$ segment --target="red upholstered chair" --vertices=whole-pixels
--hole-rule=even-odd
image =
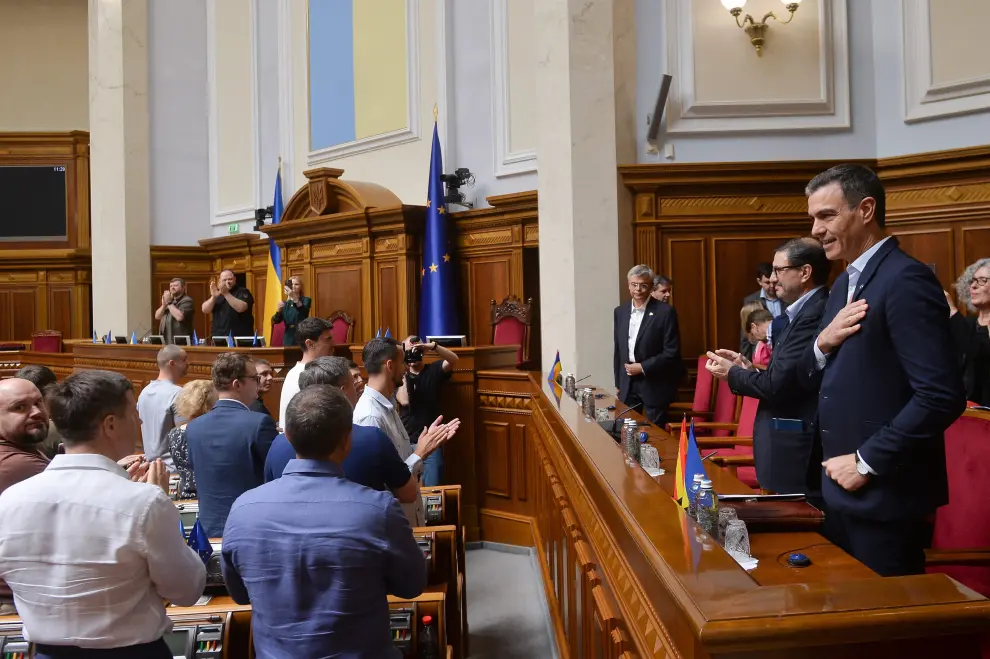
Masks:
[[[517,364],[522,363],[529,360],[529,342],[532,313],[532,298],[528,299],[526,303],[522,303],[520,299],[513,295],[509,295],[500,304],[496,304],[495,300],[491,300],[492,345],[520,345],[517,355]]]
[[[683,414],[687,414],[697,422],[710,419],[712,415],[712,406],[715,390],[715,378],[705,367],[708,359],[705,354],[698,357],[697,370],[693,401],[690,405],[686,403],[672,403],[669,409],[669,418],[675,418]]]
[[[336,310],[327,319],[331,326],[331,333],[332,339],[335,345],[347,345],[351,343],[352,339],[354,320],[344,310]]]
[[[32,334],[31,350],[35,352],[58,353],[62,352],[62,332],[55,330],[43,330]]]
[[[726,468],[742,482],[755,489],[759,488],[755,470],[753,454],[753,432],[760,400],[748,397],[742,397],[739,412],[738,421],[731,437],[696,438],[700,450],[717,449],[719,453],[711,458],[713,463]]]
[[[278,323],[273,323],[271,333],[271,342],[270,347],[284,347],[284,336],[285,326],[283,321]]]
[[[946,458],[949,486],[949,503],[936,511],[932,548],[927,553],[927,571],[945,573],[966,586],[985,596],[990,597],[990,507],[987,502],[990,494],[990,413],[968,409],[945,433]]]

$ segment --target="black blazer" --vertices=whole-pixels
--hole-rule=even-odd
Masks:
[[[872,520],[922,519],[948,500],[943,431],[966,409],[962,380],[950,333],[948,306],[941,287],[931,269],[899,249],[897,238],[890,238],[869,261],[857,284],[853,299],[865,299],[870,306],[859,330],[829,355],[824,370],[818,371],[812,341],[807,344],[805,359],[808,378],[821,382],[817,425],[826,459],[859,451],[864,462],[877,472],[862,489],[849,493],[823,474],[822,492],[829,509]],[[847,302],[848,274],[844,273],[836,280],[819,329],[826,327]]]
[[[636,361],[644,367],[645,375],[636,377],[645,380],[651,385],[641,392],[644,404],[664,411],[674,399],[678,385],[685,371],[680,349],[678,320],[675,309],[666,303],[650,298],[647,303],[635,346]],[[626,375],[623,365],[630,362],[628,347],[628,337],[631,312],[631,301],[614,309],[614,347],[613,358],[615,386],[619,389],[619,399],[626,401],[633,379]]]
[[[735,366],[729,371],[728,382],[733,393],[760,400],[754,427],[754,454],[757,478],[762,488],[780,493],[802,493],[819,496],[821,487],[821,447],[813,428],[818,406],[818,392],[816,388],[807,388],[808,382],[804,375],[804,353],[809,342],[815,337],[829,297],[828,290],[823,288],[814,293],[801,307],[796,316],[774,339],[775,346],[767,370],[748,370]],[[774,428],[774,418],[798,420],[803,424],[800,429]]]

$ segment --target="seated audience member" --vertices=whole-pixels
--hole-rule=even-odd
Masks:
[[[420,595],[426,586],[426,563],[403,511],[390,493],[372,490],[346,479],[341,466],[350,451],[352,406],[340,388],[317,384],[300,391],[289,403],[285,419],[286,435],[298,458],[288,462],[282,477],[241,495],[232,506],[224,531],[221,564],[228,591],[235,602],[252,605],[252,636],[258,659],[289,657],[348,657],[354,659],[377,659],[401,656],[391,638],[387,595],[410,598]]]
[[[251,411],[248,406],[257,398],[258,378],[254,361],[244,353],[231,353],[220,354],[213,365],[212,378],[219,400],[210,412],[191,421],[186,427],[189,461],[195,476],[199,508],[199,519],[208,537],[220,537],[231,506],[238,496],[264,482],[264,464],[271,445],[278,432],[270,416]]]
[[[187,421],[169,431],[167,438],[167,444],[173,460],[175,471],[179,476],[178,499],[195,499],[197,495],[195,475],[189,461],[188,441],[186,431],[188,422],[209,412],[218,401],[217,392],[211,381],[201,380],[194,380],[183,386],[175,401],[176,414]]]
[[[144,453],[149,462],[161,457],[168,468],[172,470],[173,464],[166,438],[168,434],[176,425],[175,418],[174,401],[181,389],[175,382],[186,375],[188,368],[188,360],[186,352],[180,347],[175,345],[166,345],[157,353],[158,378],[150,382],[142,390],[138,398],[138,410],[142,422],[141,429]]]
[[[284,429],[285,411],[291,398],[299,391],[298,379],[303,370],[308,363],[320,357],[329,356],[333,348],[332,327],[330,323],[322,318],[315,317],[302,320],[297,327],[295,338],[302,351],[302,358],[286,374],[283,383],[280,398],[279,421]]]
[[[353,425],[351,437],[351,450],[341,466],[347,479],[375,490],[391,490],[400,503],[412,503],[420,493],[415,481],[387,435],[376,427]],[[315,385],[330,385],[340,389],[353,406],[357,401],[347,360],[339,357],[321,357],[308,364],[299,380],[301,391]],[[265,464],[265,477],[266,483],[280,477],[289,461],[296,457],[295,452],[284,433],[274,441]],[[424,440],[435,444],[443,440],[450,429],[442,428],[440,432],[432,432]]]
[[[379,428],[388,436],[418,484],[423,469],[423,462],[438,445],[427,442],[413,448],[393,399],[397,388],[402,384],[405,372],[404,352],[401,344],[391,338],[374,338],[363,347],[362,358],[369,376],[365,390],[354,409],[354,424]],[[416,497],[415,501],[403,506],[412,526],[423,526],[426,520],[421,497]],[[460,422],[456,419],[446,425],[455,431]],[[441,418],[436,418],[430,429],[440,428]],[[449,440],[454,432],[445,433],[445,441]]]
[[[44,397],[49,387],[57,382],[57,378],[53,371],[44,365],[29,365],[21,368],[14,377],[27,380],[34,383]],[[61,436],[49,418],[48,427],[48,438],[37,447],[50,459],[57,453],[58,447],[61,442]]]
[[[40,450],[47,437],[49,429],[49,415],[41,393],[32,382],[18,377],[0,381],[0,495],[13,485],[43,472],[49,464],[49,460]]]
[[[739,353],[751,361],[756,347],[756,341],[751,336],[748,321],[751,313],[765,309],[760,301],[746,303],[740,310],[740,320],[742,336]]]
[[[309,317],[312,301],[310,297],[302,296],[302,277],[294,276],[288,279],[284,288],[287,300],[278,302],[276,313],[271,318],[272,324],[284,323],[283,345],[287,346],[296,345],[295,336],[299,323]]]
[[[357,363],[353,361],[349,361],[349,367],[352,378],[354,382],[355,392],[359,398],[363,393],[365,386],[365,381],[362,375],[361,370]]]
[[[162,636],[171,626],[162,600],[185,606],[192,605],[204,591],[206,572],[203,563],[178,532],[180,516],[167,494],[168,473],[162,460],[152,463],[145,483],[130,481],[118,462],[132,451],[141,426],[132,385],[122,374],[95,370],[75,374],[53,387],[48,399],[53,418],[64,436],[65,455],[57,455],[44,472],[9,488],[0,498],[3,532],[0,536],[0,577],[10,585],[27,640],[35,644],[35,657],[58,659],[65,657],[132,659],[171,659],[172,654]]]
[[[270,412],[265,405],[263,399],[263,395],[271,389],[274,379],[274,374],[273,369],[267,360],[260,358],[254,358],[259,381],[259,391],[258,396],[250,406],[250,410],[271,416]]]
[[[655,299],[661,302],[670,303],[672,288],[672,280],[663,275],[654,275],[654,287],[651,296]]]
[[[746,321],[747,335],[754,344],[752,362],[757,365],[765,366],[769,363],[771,352],[767,331],[773,319],[770,313],[764,309],[758,309],[749,313]]]
[[[956,282],[955,287],[959,301],[976,314],[967,316],[958,312],[950,296],[946,294],[950,310],[950,325],[956,349],[962,366],[967,400],[983,406],[990,406],[990,259],[980,259],[968,267]]]

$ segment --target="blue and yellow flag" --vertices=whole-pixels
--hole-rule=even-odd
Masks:
[[[425,238],[423,247],[422,282],[420,302],[419,335],[424,339],[429,336],[441,336],[458,335],[458,321],[455,308],[455,265],[448,235],[447,211],[444,200],[444,188],[441,176],[443,172],[441,148],[435,123],[434,129],[427,200]]]
[[[269,238],[269,257],[267,268],[264,304],[264,314],[263,323],[265,342],[266,346],[272,346],[272,326],[270,320],[278,309],[278,303],[283,300],[284,292],[281,278],[282,274],[279,249],[274,239]],[[280,159],[279,169],[276,175],[272,223],[274,225],[280,223],[284,208],[280,171],[281,163]]]
[[[559,350],[558,350],[553,364],[548,374],[547,380],[551,383],[561,384],[562,380],[562,366],[560,361]]]
[[[187,545],[196,551],[205,565],[213,553],[213,548],[198,518],[193,527],[187,540]]]

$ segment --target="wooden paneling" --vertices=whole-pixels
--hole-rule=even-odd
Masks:
[[[511,255],[507,255],[480,257],[467,261],[467,276],[468,300],[470,305],[468,331],[475,345],[491,345],[491,299],[500,302],[510,293],[510,267]]]
[[[399,325],[398,290],[397,263],[393,262],[377,263],[377,275],[376,282],[379,293],[377,300],[378,304],[377,315],[383,329],[397,329]],[[404,338],[393,333],[395,337],[399,339]]]
[[[961,227],[956,245],[956,251],[963,257],[959,268],[963,268],[978,260],[990,256],[990,217],[986,226]]]
[[[482,433],[479,439],[485,447],[487,469],[486,473],[485,490],[486,495],[510,498],[511,475],[509,424],[505,422],[482,421]]]
[[[707,255],[704,238],[698,237],[686,237],[667,240],[665,262],[669,264],[667,271],[675,284],[672,292],[671,303],[677,308],[679,325],[681,330],[681,351],[686,360],[691,355],[701,355],[707,348],[705,338],[708,334],[708,311],[705,303],[707,287],[708,273]],[[687,328],[695,328],[695,331],[686,331]]]
[[[73,308],[72,299],[76,289],[72,287],[57,287],[53,286],[49,288],[48,311],[50,329],[60,331],[64,337],[71,337],[71,317]]]
[[[374,331],[369,328],[363,314],[362,294],[363,288],[362,274],[363,270],[361,264],[343,264],[331,266],[314,267],[314,288],[317,296],[314,300],[314,306],[318,304],[321,315],[327,316],[337,310],[345,310],[355,321],[353,337],[355,341],[359,342],[373,336]]]
[[[953,232],[951,227],[928,229],[911,229],[896,227],[892,227],[890,233],[898,238],[901,248],[905,251],[924,263],[934,265],[940,282],[945,289],[949,289],[957,275],[966,266],[955,263],[955,256]]]

